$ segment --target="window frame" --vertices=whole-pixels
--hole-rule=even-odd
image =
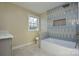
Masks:
[[[37,16],[29,16],[28,19],[28,31],[32,32],[39,31],[39,17]],[[31,23],[29,22],[30,18],[30,17],[37,18],[37,29],[30,29],[30,24],[35,24],[33,23],[35,22]],[[33,19],[33,21],[34,21],[34,20]],[[33,25],[33,26],[34,26],[35,25]]]

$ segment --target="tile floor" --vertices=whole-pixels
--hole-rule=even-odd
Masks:
[[[21,48],[13,50],[13,56],[49,56],[51,55],[41,49],[36,45],[31,45],[29,46],[28,46]]]
[[[33,44],[35,45],[25,46],[25,47],[13,50],[13,56],[52,56],[49,54],[45,51],[38,47],[38,45],[37,45]],[[54,56],[56,55],[51,55]]]

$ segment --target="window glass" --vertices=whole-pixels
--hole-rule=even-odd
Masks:
[[[30,16],[29,19],[29,31],[38,31],[39,27],[39,19],[36,17],[34,17]]]

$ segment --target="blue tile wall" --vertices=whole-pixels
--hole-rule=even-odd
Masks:
[[[50,20],[54,21],[52,20],[64,19],[65,17],[66,21],[66,25],[62,26],[53,26],[53,24],[48,22],[47,23],[47,30],[49,34],[50,37],[57,38],[70,41],[74,41],[75,43],[76,39],[76,36],[75,38],[76,34],[76,24],[75,20],[79,19],[78,18],[78,4],[74,2],[75,3],[70,3],[70,6],[65,8],[62,7],[62,6],[49,10],[48,11],[48,21],[52,21]]]

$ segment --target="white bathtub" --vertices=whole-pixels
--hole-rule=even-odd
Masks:
[[[75,47],[76,43],[74,42],[67,41],[55,39],[51,38],[49,38],[41,40],[41,48],[45,51],[49,53],[50,55],[63,56],[73,56],[71,55],[75,56],[78,56],[79,54],[79,50],[76,48]]]

